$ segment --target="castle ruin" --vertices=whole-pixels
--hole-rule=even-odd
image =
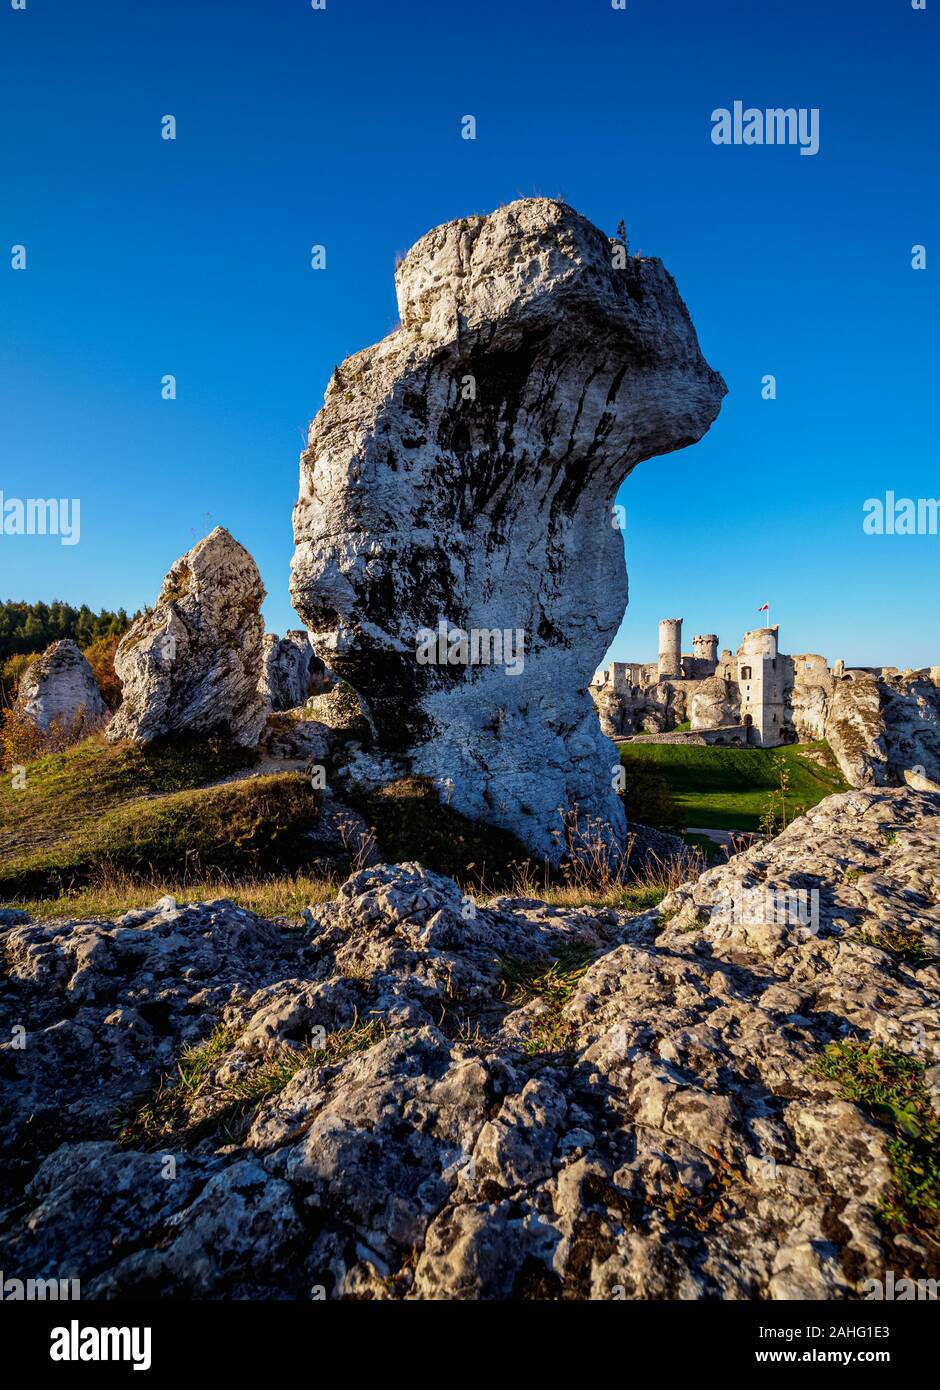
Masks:
[[[719,638],[713,633],[693,637],[691,654],[682,653],[682,618],[668,618],[660,621],[658,659],[652,662],[614,662],[595,676],[590,686],[603,731],[612,739],[626,740],[641,732],[657,740],[771,748],[788,743],[830,739],[838,754],[840,709],[851,702],[854,720],[863,689],[878,695],[879,711],[872,712],[880,722],[880,707],[896,688],[915,686],[925,731],[935,722],[932,716],[940,671],[935,667],[916,672],[885,668],[847,669],[842,659],[830,666],[825,656],[813,653],[786,655],[779,651],[779,625],[746,631],[737,652],[725,648],[719,656]],[[846,686],[858,685],[857,694],[848,701]]]

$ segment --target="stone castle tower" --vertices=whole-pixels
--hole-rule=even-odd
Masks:
[[[771,747],[781,744],[784,725],[784,663],[778,652],[778,626],[756,629],[745,634],[737,659],[741,719],[744,724],[750,726],[750,741],[758,746]]]
[[[682,678],[681,636],[682,618],[662,619],[659,624],[659,642],[658,671],[660,680],[673,680]]]
[[[694,659],[711,663],[713,667],[717,665],[719,637],[714,634],[698,635],[693,638],[692,654]]]

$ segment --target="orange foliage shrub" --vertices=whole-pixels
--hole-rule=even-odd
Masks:
[[[7,658],[0,667],[0,704],[8,706],[14,703],[20,682],[24,673],[37,654],[15,654]]]
[[[72,720],[54,719],[47,730],[43,730],[21,710],[15,707],[0,712],[0,769],[7,770],[13,766],[22,765],[47,754],[61,752],[104,728],[107,719],[89,719],[81,709]]]
[[[101,638],[84,649],[83,653],[91,668],[93,675],[105,701],[111,711],[115,711],[121,703],[122,685],[114,670],[114,657],[120,638],[117,634]]]
[[[4,770],[16,765],[24,764],[42,755],[46,751],[46,736],[35,723],[14,707],[4,710],[0,716],[0,763]]]

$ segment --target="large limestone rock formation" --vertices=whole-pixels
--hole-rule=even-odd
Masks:
[[[257,744],[267,713],[259,687],[262,659],[263,621],[259,612],[265,593],[256,565],[246,550],[223,527],[218,527],[175,563],[165,578],[155,608],[136,620],[118,646],[114,667],[123,684],[123,703],[108,728],[110,741],[128,738],[143,742],[174,734],[216,734],[246,747]]]
[[[713,729],[740,724],[740,694],[736,684],[715,676],[699,682],[688,700],[689,717],[692,730]]]
[[[502,899],[470,914],[460,887],[415,865],[382,865],[351,876],[333,903],[313,909],[303,938],[227,902],[179,904],[169,899],[116,921],[0,923],[6,982],[0,997],[0,1173],[9,1193],[0,1205],[0,1255],[5,1271],[81,1279],[83,1298],[734,1299],[863,1299],[865,1280],[936,1275],[929,1212],[903,1232],[885,1218],[914,1116],[850,1097],[816,1066],[829,1044],[890,1049],[936,1108],[940,1092],[940,795],[902,789],[851,793],[826,799],[779,837],[709,871],[642,915]],[[215,1036],[199,1091],[166,1108],[171,1085],[158,1092],[148,1128],[132,1123],[116,1144],[114,1112],[176,1074],[180,1050]],[[516,960],[531,980],[572,954],[587,962],[567,995],[506,992],[505,958]],[[167,1151],[176,1157],[175,1180],[160,1175]],[[11,1036],[29,1019],[29,1047]],[[282,1088],[263,1083],[275,1071],[287,1079]]]
[[[813,679],[793,682],[785,686],[784,718],[787,726],[792,726],[796,737],[801,742],[810,742],[824,739],[826,735],[826,722],[832,699],[832,691],[839,684],[825,671],[814,675]]]
[[[610,514],[618,485],[639,461],[697,442],[717,415],[726,387],[703,359],[690,318],[671,277],[658,259],[628,259],[620,270],[610,240],[563,202],[535,197],[436,228],[414,245],[395,276],[402,325],[382,342],[351,357],[334,373],[302,458],[292,578],[292,598],[319,656],[364,698],[377,728],[379,753],[400,767],[447,784],[457,810],[511,829],[537,851],[557,855],[558,808],[575,804],[622,834],[623,812],[610,784],[616,753],[600,731],[587,686],[622,619],[627,593],[622,537]],[[524,663],[465,664],[448,664],[416,661],[421,628],[468,633],[510,633],[514,657],[524,643]]]
[[[826,720],[825,735],[846,779],[855,787],[903,783],[908,770],[934,781],[940,780],[940,690],[922,673],[900,673],[877,676],[856,672],[835,682]]]
[[[267,707],[274,712],[291,710],[304,704],[310,695],[321,690],[325,676],[323,663],[315,656],[306,631],[288,631],[282,639],[273,634],[265,634],[263,638],[260,694]]]
[[[77,732],[82,728],[92,728],[108,717],[108,711],[94,678],[91,668],[74,641],[65,639],[52,645],[39,657],[30,663],[21,680],[17,698],[17,710],[47,734],[54,726],[61,732]]]

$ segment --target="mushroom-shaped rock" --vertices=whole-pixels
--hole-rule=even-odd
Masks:
[[[402,325],[386,339],[346,360],[334,374],[302,457],[291,593],[318,655],[365,699],[376,725],[379,753],[414,773],[436,779],[460,812],[511,829],[537,851],[558,858],[559,809],[579,808],[621,837],[625,818],[612,784],[617,752],[601,732],[587,687],[626,610],[627,589],[623,541],[611,509],[618,487],[638,461],[697,442],[715,419],[726,387],[702,358],[693,325],[671,277],[658,260],[633,258],[562,201],[534,197],[433,229],[414,246],[395,274]]]
[[[56,728],[63,732],[77,733],[83,728],[92,728],[108,717],[108,711],[89,664],[73,640],[65,639],[51,645],[42,655],[30,663],[21,680],[17,698],[17,710],[46,733]]]
[[[154,609],[137,618],[118,646],[114,667],[123,684],[123,701],[107,732],[111,741],[128,738],[142,743],[173,734],[214,734],[246,747],[257,744],[267,713],[258,687],[262,660],[263,620],[259,612],[265,593],[256,565],[246,550],[223,527],[218,527],[175,563],[165,578]]]

